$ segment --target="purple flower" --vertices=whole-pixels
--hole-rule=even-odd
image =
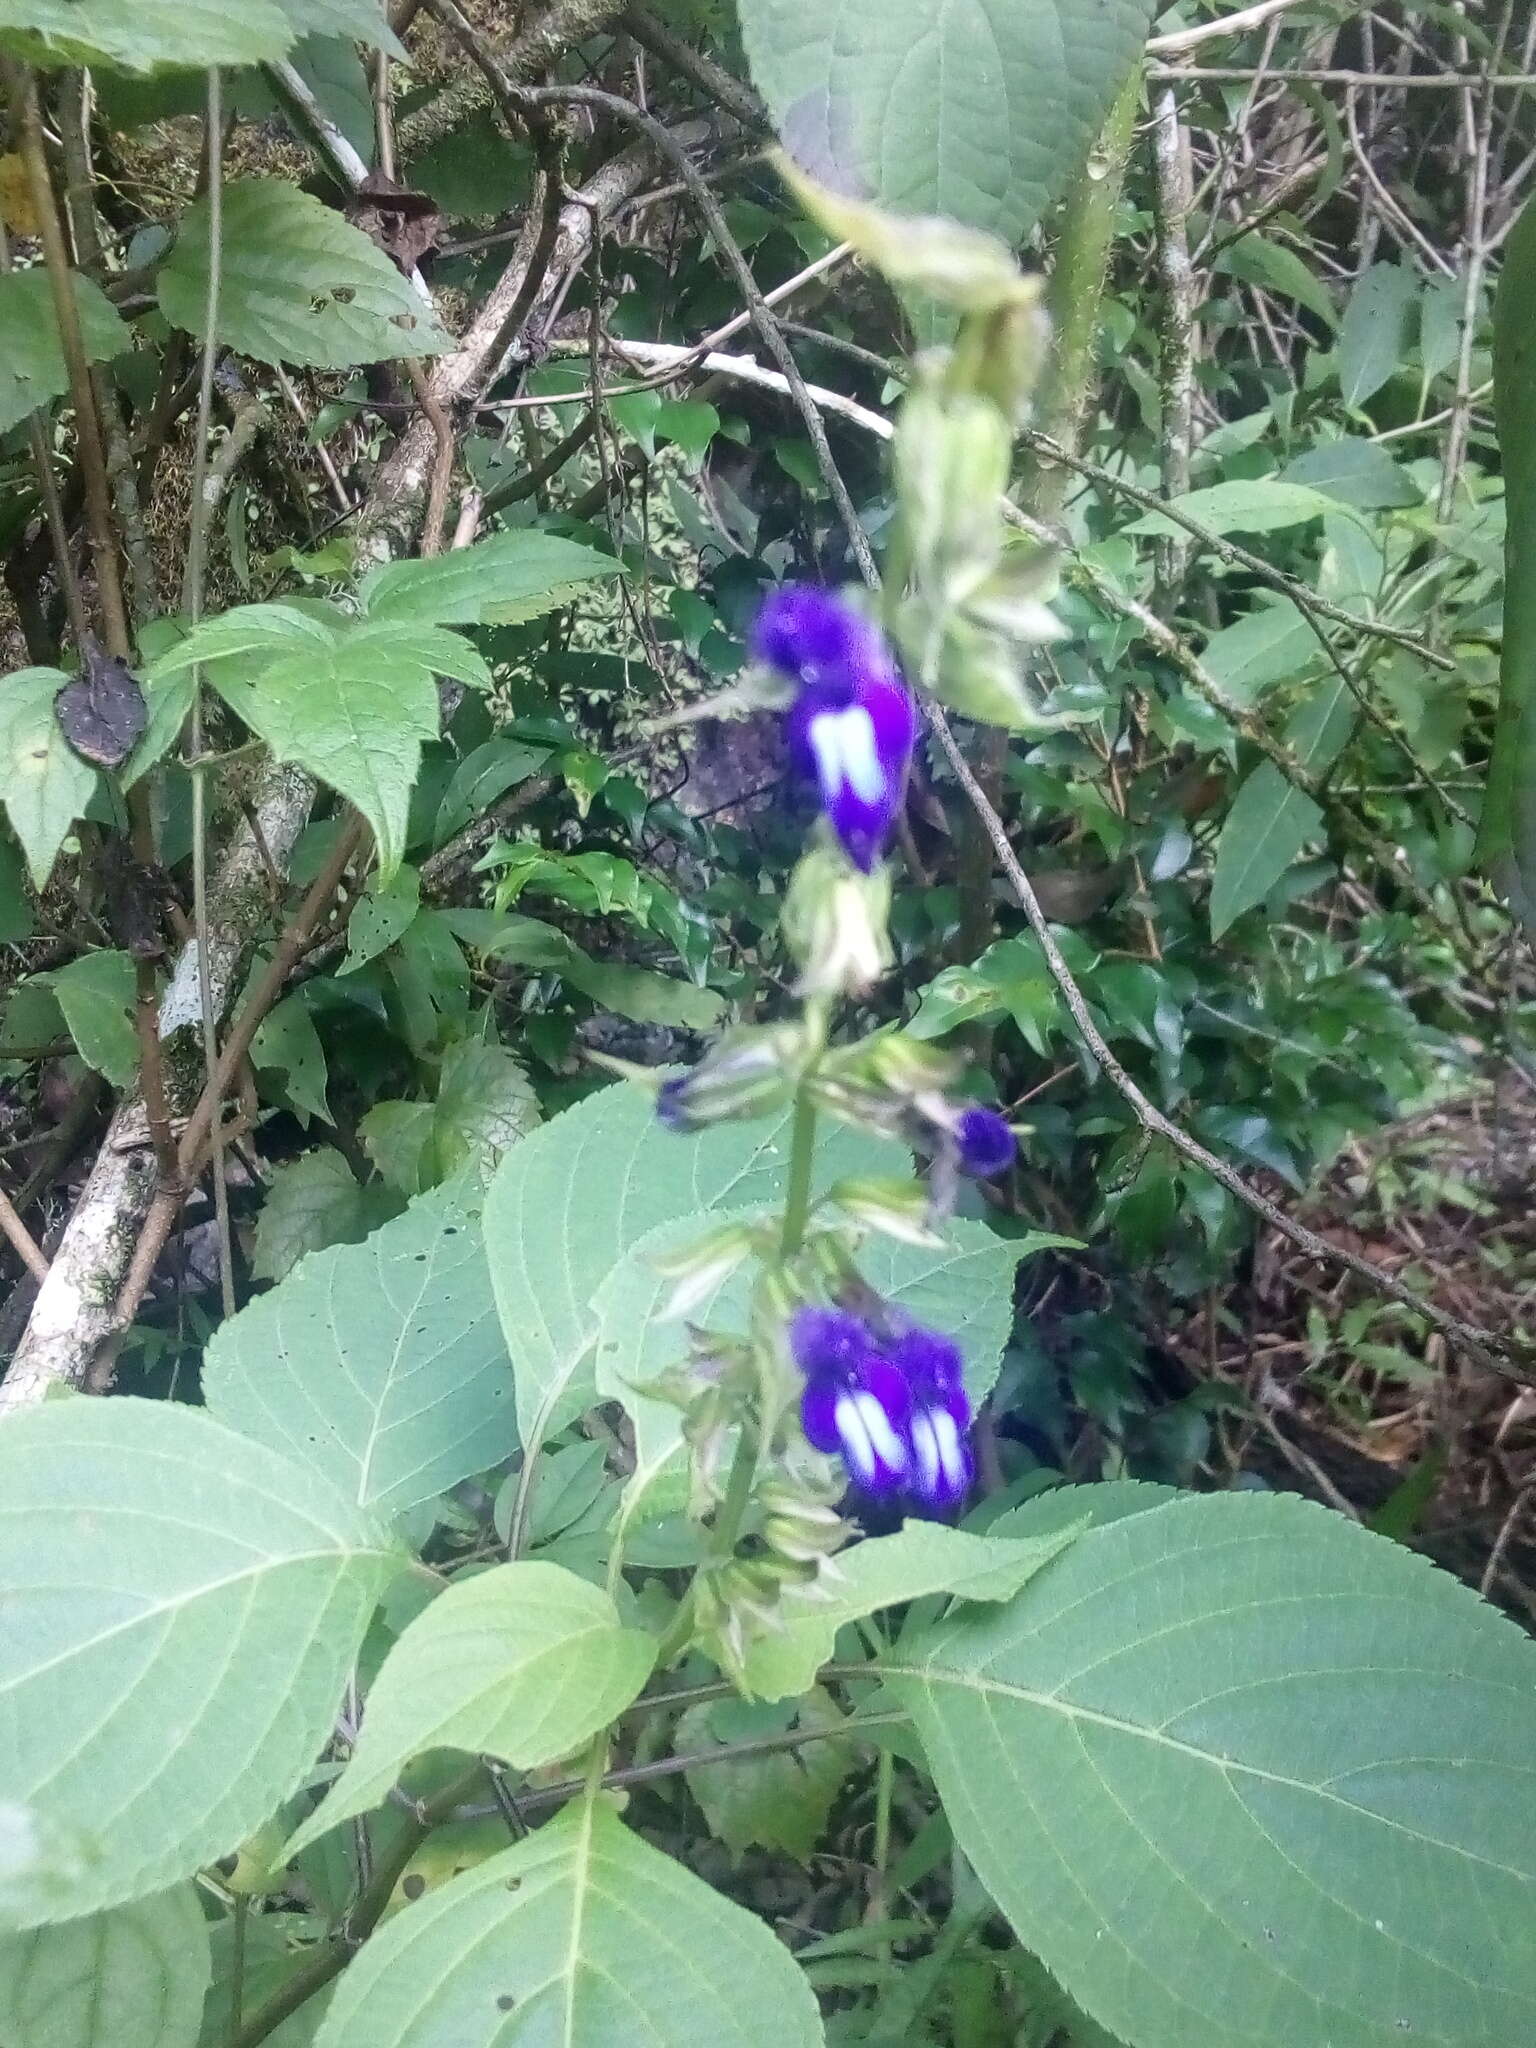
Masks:
[[[962,1111],[955,1124],[954,1135],[960,1168],[965,1173],[979,1179],[991,1178],[1003,1172],[1013,1163],[1016,1149],[1014,1134],[1001,1114],[985,1106],[971,1106]]]
[[[970,1402],[964,1390],[961,1355],[953,1342],[939,1333],[914,1324],[888,1346],[890,1360],[906,1382],[910,1404],[907,1432],[913,1462],[908,1488],[925,1507],[947,1513],[959,1505],[969,1491],[975,1473],[967,1436],[972,1420]]]
[[[658,1119],[667,1129],[684,1133],[691,1129],[687,1098],[690,1076],[682,1074],[666,1079],[656,1093],[655,1112]]]
[[[787,713],[791,750],[800,768],[817,780],[824,812],[852,862],[867,874],[883,851],[901,808],[916,734],[915,708],[879,628],[835,596],[814,586],[783,586],[765,601],[756,620],[753,649],[757,658],[796,684],[797,694]]]
[[[801,1421],[808,1442],[823,1453],[840,1454],[860,1487],[874,1497],[898,1490],[908,1477],[914,1459],[908,1432],[911,1404],[906,1380],[901,1371],[875,1349],[870,1332],[857,1317],[836,1308],[805,1307],[796,1312],[789,1329],[790,1349],[806,1381],[801,1404]]]

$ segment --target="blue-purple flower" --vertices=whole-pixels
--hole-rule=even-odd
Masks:
[[[877,1497],[897,1491],[908,1477],[913,1457],[907,1434],[910,1408],[906,1382],[899,1370],[874,1350],[868,1330],[857,1317],[836,1308],[802,1307],[790,1325],[790,1348],[806,1381],[801,1406],[802,1427],[811,1446],[827,1454],[840,1454],[863,1491]]]
[[[860,1489],[876,1498],[901,1493],[927,1511],[951,1512],[969,1492],[974,1469],[966,1435],[972,1420],[958,1348],[942,1334],[912,1323],[889,1335],[879,1335],[858,1316],[839,1308],[806,1307],[798,1311],[790,1324],[789,1346],[806,1383],[801,1402],[801,1422],[808,1441],[820,1451],[841,1456]]]
[[[903,1375],[911,1405],[907,1428],[913,1459],[911,1489],[915,1496],[930,1506],[946,1510],[954,1509],[969,1492],[974,1470],[967,1435],[972,1418],[969,1400],[964,1390],[961,1355],[953,1342],[939,1333],[914,1325],[896,1338],[890,1347],[891,1361]]]
[[[824,813],[853,864],[867,874],[882,854],[902,806],[916,734],[915,708],[880,629],[835,595],[814,586],[790,585],[777,590],[760,608],[754,633],[754,655],[795,685],[797,692],[787,714],[791,751],[802,771],[816,777]]]
[[[983,1105],[973,1105],[961,1111],[955,1122],[953,1134],[959,1166],[962,1172],[979,1179],[993,1178],[1014,1164],[1016,1142],[1013,1131],[1000,1113]]]

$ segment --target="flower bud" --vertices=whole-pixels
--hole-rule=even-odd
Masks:
[[[662,1276],[675,1284],[656,1312],[659,1322],[682,1318],[709,1298],[759,1242],[759,1233],[750,1225],[739,1223],[721,1227],[688,1246],[656,1258],[651,1262]]]
[[[958,605],[990,576],[1002,552],[1003,532],[999,503],[1008,481],[1012,437],[1007,420],[987,398],[942,392],[931,383],[913,390],[902,406],[895,442],[895,473],[916,585],[930,601]]]
[[[830,846],[811,847],[795,868],[785,902],[782,923],[786,942],[799,968],[798,992],[805,996],[861,995],[879,980],[893,961],[887,932],[891,895],[890,876],[882,865],[867,874],[849,865]]]
[[[657,1118],[671,1130],[690,1132],[724,1120],[762,1116],[784,1105],[792,1092],[804,1049],[804,1031],[794,1023],[735,1030],[721,1039],[694,1068],[661,1081],[656,1098]]]
[[[902,1242],[922,1247],[940,1245],[944,1239],[932,1229],[930,1193],[923,1183],[912,1179],[877,1177],[843,1179],[830,1189],[827,1198],[859,1224]]]

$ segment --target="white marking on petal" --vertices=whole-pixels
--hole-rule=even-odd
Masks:
[[[863,1390],[852,1397],[877,1455],[888,1470],[899,1472],[905,1469],[907,1461],[906,1448],[893,1428],[882,1405],[873,1393]]]
[[[951,1488],[957,1491],[964,1486],[967,1474],[967,1462],[954,1417],[947,1409],[930,1410],[930,1420],[935,1437],[940,1465]]]
[[[817,763],[819,778],[828,800],[846,786],[865,803],[879,803],[886,795],[886,778],[879,759],[874,726],[869,712],[855,704],[837,712],[823,712],[810,721],[806,732]]]
[[[875,1478],[877,1469],[874,1447],[854,1397],[844,1393],[837,1399],[834,1409],[834,1421],[846,1461],[859,1477],[867,1483]]]
[[[917,1459],[917,1477],[919,1489],[925,1497],[935,1494],[940,1473],[942,1453],[933,1426],[934,1417],[930,1411],[919,1411],[914,1417],[911,1427],[911,1436]]]

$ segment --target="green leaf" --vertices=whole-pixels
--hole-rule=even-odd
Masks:
[[[803,1974],[770,1929],[626,1828],[603,1801],[577,1801],[522,1842],[437,1889],[376,1933],[343,1974],[315,2048],[496,2048],[517,2038],[578,2048],[636,2048],[639,2042],[709,2044],[709,2048],[821,2048],[823,2036],[815,1999]]]
[[[454,346],[425,301],[383,252],[338,213],[291,184],[274,179],[242,179],[224,185],[217,340],[239,353],[265,363],[341,369],[394,357],[432,355]],[[201,339],[206,312],[210,227],[205,199],[188,208],[158,279],[159,306],[167,321]]]
[[[6,677],[0,687],[0,798],[27,859],[28,870],[35,887],[45,888],[62,843],[97,787],[97,770],[69,748],[54,714],[54,699],[70,678],[57,668],[25,668]]]
[[[466,941],[493,955],[556,973],[600,1006],[639,1022],[662,1024],[705,1031],[719,1023],[725,1002],[718,993],[648,969],[594,959],[555,926],[524,916],[478,918],[476,913],[449,913],[450,919]]]
[[[1307,485],[1270,478],[1233,479],[1181,495],[1170,501],[1172,508],[1212,533],[1266,532],[1290,527],[1337,510],[1338,499]],[[1123,530],[1133,534],[1187,535],[1187,531],[1161,513],[1146,513]]]
[[[169,1886],[237,1846],[299,1786],[327,1737],[373,1604],[404,1559],[380,1529],[311,1473],[188,1407],[128,1398],[69,1398],[17,1412],[0,1425],[0,1573],[15,1619],[0,1635],[0,1754],[6,1758],[5,1798],[24,1815],[36,1847],[0,1874],[0,1919],[21,1927],[96,1912]]]
[[[892,1655],[889,1682],[913,1711],[957,1840],[1020,1937],[1096,2020],[1140,2048],[1394,2048],[1407,2037],[1449,2048],[1496,2048],[1530,2038],[1536,2023],[1536,1948],[1528,1938],[1536,1842],[1536,1657],[1529,1640],[1457,1582],[1336,1514],[1289,1497],[1230,1494],[1177,1500],[1087,1531],[1004,1608],[952,1619]]]
[[[151,690],[169,678],[205,664],[251,655],[259,657],[258,663],[301,651],[316,652],[333,646],[345,621],[339,611],[328,618],[295,604],[272,602],[239,606],[200,623],[152,662],[147,680]]]
[[[656,413],[654,425],[656,437],[672,442],[680,448],[689,464],[696,468],[703,458],[720,427],[720,416],[715,407],[706,401],[694,399],[663,400]]]
[[[501,1156],[537,1126],[541,1117],[539,1102],[525,1069],[510,1051],[498,1044],[469,1039],[458,1041],[444,1057],[440,1074],[433,1129],[436,1177],[447,1179],[468,1163],[483,1172],[495,1167]]]
[[[526,1560],[494,1567],[453,1584],[404,1630],[369,1691],[360,1734],[344,1772],[284,1850],[285,1861],[334,1825],[381,1804],[408,1761],[425,1751],[441,1749],[488,1755],[526,1772],[577,1752],[635,1700],[654,1666],[658,1639],[643,1630],[623,1626],[610,1594],[554,1564]]]
[[[1076,1538],[1080,1523],[1030,1537],[980,1536],[927,1521],[908,1521],[895,1535],[868,1539],[837,1555],[840,1578],[816,1589],[814,1601],[787,1587],[778,1609],[786,1626],[749,1644],[743,1668],[749,1690],[767,1699],[797,1697],[809,1689],[822,1665],[832,1656],[837,1633],[844,1625],[893,1606],[945,1593],[968,1601],[1006,1601]]]
[[[371,1163],[388,1184],[409,1197],[422,1193],[434,1184],[433,1128],[436,1110],[434,1102],[389,1100],[376,1103],[359,1122],[358,1132]]]
[[[418,1201],[361,1244],[325,1250],[218,1328],[205,1353],[202,1391],[215,1417],[311,1469],[358,1506],[396,1517],[471,1475],[505,1460],[517,1446],[512,1383],[478,1226],[443,1196]]]
[[[378,1197],[358,1183],[345,1157],[331,1146],[321,1146],[277,1167],[257,1221],[252,1254],[252,1273],[258,1278],[281,1280],[307,1255],[336,1245],[358,1243],[380,1219]]]
[[[20,943],[32,937],[36,928],[35,908],[26,886],[24,862],[18,847],[10,839],[0,839],[0,944]]]
[[[679,1137],[658,1125],[650,1097],[637,1088],[601,1089],[521,1141],[503,1161],[489,1189],[485,1211],[486,1243],[498,1305],[516,1375],[519,1422],[525,1444],[535,1448],[595,1400],[593,1347],[598,1331],[596,1291],[633,1244],[660,1222],[701,1209],[772,1202],[783,1192],[787,1153],[787,1116],[747,1125],[722,1124],[694,1137]],[[880,1169],[892,1156],[881,1142],[840,1130],[832,1133],[817,1157],[826,1180]]]
[[[273,662],[236,691],[217,668],[210,680],[266,742],[276,759],[296,762],[356,804],[375,834],[381,876],[391,877],[403,856],[411,791],[419,771],[421,742],[437,736],[441,712],[432,670],[414,657],[412,650],[355,633],[342,641]]]
[[[1357,408],[1376,392],[1404,362],[1413,339],[1413,319],[1420,287],[1416,275],[1394,263],[1377,263],[1364,273],[1353,289],[1341,323],[1336,356],[1341,393],[1346,404]]]
[[[414,920],[420,907],[420,876],[416,868],[401,867],[387,883],[375,874],[354,906],[347,926],[347,952],[338,974],[345,975],[360,968],[395,944]]]
[[[358,590],[366,615],[373,619],[446,625],[504,624],[504,613],[514,609],[520,621],[538,615],[539,600],[561,603],[572,588],[594,579],[622,573],[620,560],[560,536],[530,528],[504,532],[467,548],[430,558],[395,562],[371,570]]]
[[[811,1742],[792,1753],[749,1755],[691,1767],[683,1775],[712,1832],[737,1856],[753,1845],[782,1851],[808,1864],[823,1833],[834,1800],[856,1757],[848,1744],[830,1738]],[[766,1710],[736,1700],[698,1704],[679,1717],[672,1745],[678,1756],[772,1732],[844,1727],[847,1718],[819,1687],[794,1704],[793,1711],[769,1710],[774,1726],[761,1725]]]
[[[1286,778],[1272,762],[1263,761],[1250,773],[1237,793],[1220,833],[1213,870],[1210,909],[1212,936],[1217,939],[1239,915],[1263,899],[1307,843],[1322,834],[1325,816],[1311,796]],[[1283,736],[1303,768],[1316,776],[1334,760],[1348,739],[1355,720],[1355,703],[1343,679],[1334,679],[1315,692],[1289,719]]]
[[[241,1926],[239,1946],[241,2012],[246,2017],[262,2007],[270,1996],[282,1989],[312,1955],[313,1924],[305,1914],[269,1911],[247,1914]],[[213,1924],[210,1936],[214,1974],[204,2009],[203,2029],[197,2048],[227,2048],[232,2035],[236,1954],[235,1921],[231,1914]],[[329,1999],[329,1986],[310,1997],[264,2039],[263,2048],[311,2048]]]
[[[101,951],[82,955],[47,976],[69,1032],[85,1062],[121,1090],[130,1086],[137,1076],[139,1061],[137,1037],[132,1015],[137,982],[133,962],[125,951]]]
[[[1285,244],[1269,240],[1262,233],[1250,232],[1221,253],[1213,267],[1218,271],[1287,295],[1318,315],[1331,328],[1337,328],[1339,320],[1330,292],[1297,252]]]
[[[275,4],[287,18],[295,35],[306,38],[332,38],[361,43],[399,57],[406,53],[388,26],[381,0],[275,0]]]
[[[251,1062],[258,1072],[281,1074],[288,1102],[304,1118],[313,1117],[328,1124],[332,1121],[327,1098],[328,1073],[324,1051],[306,1000],[301,993],[284,998],[266,1016],[257,1031],[251,1047]]]
[[[64,395],[69,387],[48,275],[42,267],[0,276],[0,432],[8,431],[40,407]],[[71,274],[87,357],[91,363],[108,361],[132,346],[132,334],[98,286],[87,277]],[[0,20],[4,11],[4,0],[0,0]]]
[[[942,216],[1020,244],[1080,170],[1145,39],[1153,9],[1145,0],[978,0],[963,8],[935,8],[929,0],[740,0],[739,19],[754,80],[790,153],[825,184],[873,199],[895,211]]]
[[[1528,200],[1508,241],[1494,304],[1494,404],[1506,500],[1505,567],[1499,701],[1477,847],[1478,855],[1528,928],[1536,929],[1536,658],[1536,199]]]
[[[538,773],[550,761],[550,749],[498,736],[479,745],[459,762],[440,803],[433,836],[439,846],[475,818],[481,816],[509,790]]]
[[[197,2048],[210,1973],[209,1934],[192,1885],[185,1884],[87,1917],[0,1938],[0,2038],[8,2048],[124,2048],[136,2043],[155,2048]]]
[[[1281,473],[1281,480],[1309,485],[1347,505],[1362,509],[1391,509],[1419,505],[1423,494],[1382,445],[1359,437],[1348,436],[1316,445],[1288,463]]]
[[[38,65],[105,64],[144,73],[163,67],[237,66],[281,57],[295,34],[282,6],[268,0],[245,0],[236,8],[226,0],[0,0],[0,44]]]
[[[1301,611],[1287,598],[1274,603],[1265,603],[1212,635],[1201,652],[1201,663],[1233,701],[1249,707],[1273,684],[1296,678],[1321,657],[1318,640]]]

